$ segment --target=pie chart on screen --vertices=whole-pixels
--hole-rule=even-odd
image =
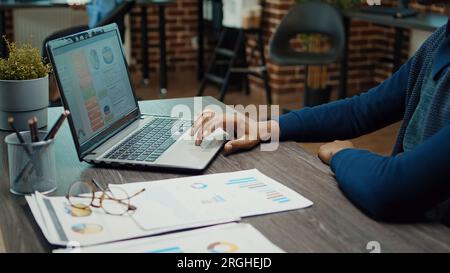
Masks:
[[[104,106],[103,110],[105,115],[109,115],[111,112],[110,108],[107,104],[106,106]]]
[[[105,46],[102,51],[102,53],[103,59],[106,64],[110,64],[113,63],[114,59],[114,55],[112,49],[110,47],[106,46]]]

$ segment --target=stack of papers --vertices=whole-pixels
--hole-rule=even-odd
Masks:
[[[190,221],[183,221],[182,219],[176,224],[164,227],[151,229],[142,229],[131,214],[120,216],[106,214],[102,209],[94,208],[87,212],[84,210],[75,209],[71,207],[65,197],[46,197],[41,194],[37,193],[35,195],[25,197],[38,224],[47,240],[52,244],[65,246],[73,244],[81,246],[86,246],[140,237],[153,235],[180,230],[237,221],[240,217],[234,217],[223,219],[219,219],[215,217],[209,217],[209,220],[199,221],[194,220]]]
[[[251,252],[256,253],[282,253],[283,251],[272,243],[250,224],[240,223],[227,224],[193,230],[166,235],[106,244],[96,246],[81,248],[61,249],[53,251],[56,253],[157,253],[247,253]]]
[[[80,246],[88,246],[152,235],[237,221],[242,217],[272,213],[303,208],[311,206],[312,202],[255,169],[245,171],[188,177],[164,180],[115,185],[109,187],[119,187],[131,195],[145,188],[144,192],[131,199],[131,204],[138,208],[134,213],[121,216],[108,215],[101,209],[92,208],[90,213],[72,208],[65,197],[47,197],[38,193],[27,197],[27,201],[38,224],[49,242],[56,245],[66,245],[74,242]]]

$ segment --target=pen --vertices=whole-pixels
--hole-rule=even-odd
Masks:
[[[55,137],[55,136],[65,119],[70,113],[70,112],[66,110],[61,115],[58,119],[54,126],[51,129],[44,137],[44,141],[46,141]],[[31,157],[25,165],[24,167],[17,177],[16,181],[19,181],[24,175],[28,176],[30,171],[32,171],[32,163],[36,158],[39,154],[40,152],[39,150],[34,152],[31,156]]]
[[[11,128],[15,133],[18,139],[21,144],[24,144],[25,142],[21,134],[19,133],[14,124],[14,119],[13,117],[9,117],[8,120],[8,122]]]
[[[37,117],[33,117],[33,128],[35,132],[34,133],[36,137],[36,142],[39,142],[40,141],[39,137],[38,128],[38,121]]]
[[[25,141],[20,133],[17,129],[14,124],[14,119],[13,117],[9,117],[8,120],[8,122],[11,128],[15,133],[17,137],[17,138],[21,144],[25,144]],[[29,152],[28,148],[24,147],[25,150],[28,155],[29,157],[30,155],[30,150]]]
[[[65,119],[71,113],[67,110],[65,110],[58,119],[50,130],[46,135],[44,138],[44,141],[55,138],[56,135],[58,131],[62,125]]]
[[[31,139],[32,142],[37,142],[39,141],[37,129],[37,118],[35,117],[28,120],[28,124],[30,129]]]

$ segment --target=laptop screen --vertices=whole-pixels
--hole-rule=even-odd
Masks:
[[[60,87],[63,92],[68,108],[71,112],[74,130],[76,132],[79,144],[82,145],[113,125],[117,121],[134,111],[137,107],[123,55],[121,43],[117,31],[108,31],[101,34],[56,48],[52,51],[54,66],[59,77]]]

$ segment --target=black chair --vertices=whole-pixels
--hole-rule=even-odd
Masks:
[[[136,1],[124,1],[94,27],[98,27],[107,25],[112,23],[116,23],[119,29],[122,41],[124,42],[125,34],[125,28],[124,17],[130,12],[134,5]],[[78,26],[72,28],[59,31],[49,36],[44,40],[43,45],[43,56],[44,60],[48,60],[48,54],[45,47],[46,42],[51,40],[56,39],[73,34],[79,32],[87,30],[89,26]],[[61,106],[60,98],[54,101],[50,100],[49,102],[49,106]]]
[[[343,21],[340,12],[328,4],[320,2],[309,2],[294,6],[282,20],[275,32],[269,44],[269,58],[275,63],[282,66],[293,66],[304,65],[308,71],[308,65],[324,65],[333,63],[339,60],[344,51],[345,45],[345,31]],[[300,34],[321,34],[329,37],[331,41],[331,48],[326,52],[301,52],[297,51],[291,47],[290,41]],[[305,106],[308,102],[307,81],[305,81]]]
[[[134,5],[136,1],[124,1],[102,20],[93,27],[98,27],[107,25],[113,23],[117,23],[121,36],[123,42],[124,38],[125,28],[124,19],[125,15],[129,13]],[[43,50],[42,48],[43,58],[48,61],[48,57],[45,45],[48,41],[56,39],[89,29],[88,25],[80,25],[82,26],[77,26],[70,28],[61,30],[54,33],[48,36],[43,42]]]
[[[117,23],[121,36],[123,42],[124,41],[125,35],[125,30],[124,17],[130,12],[133,7],[135,3],[135,1],[124,1],[109,14],[94,27],[98,27],[103,26],[113,23]]]

